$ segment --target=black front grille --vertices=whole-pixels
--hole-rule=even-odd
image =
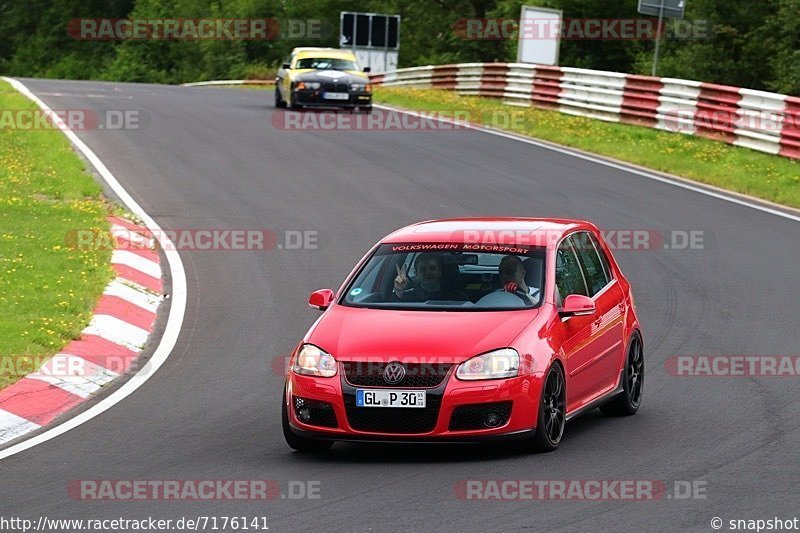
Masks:
[[[349,92],[349,84],[344,83],[323,82],[321,86],[323,91],[336,92]]]
[[[465,430],[485,429],[491,427],[498,427],[503,425],[508,422],[511,413],[512,401],[502,402],[466,405],[458,407],[453,411],[450,422],[449,429],[454,431]],[[492,412],[499,414],[499,422],[491,426],[485,425],[485,417]]]
[[[426,393],[426,408],[402,408],[356,407],[355,388],[344,393],[344,401],[349,424],[354,430],[373,432],[406,434],[430,432],[435,428],[440,410],[443,390],[436,393]]]
[[[338,427],[338,422],[332,406],[330,403],[307,399],[299,397],[293,397],[293,402],[296,416],[305,424],[324,427],[330,427],[334,428]],[[308,409],[310,415],[307,420],[303,418],[297,413],[304,408]]]
[[[342,362],[346,381],[355,386],[378,387],[415,388],[433,388],[439,386],[444,381],[453,365],[449,363],[403,363],[402,365],[405,369],[405,377],[397,383],[387,383],[384,377],[384,370],[388,363],[368,362]]]

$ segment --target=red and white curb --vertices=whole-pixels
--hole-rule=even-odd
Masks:
[[[115,245],[111,260],[116,276],[105,289],[96,306],[90,324],[83,330],[80,338],[71,342],[55,355],[43,363],[41,367],[0,392],[0,445],[50,423],[57,417],[85,401],[115,379],[129,370],[144,348],[155,324],[157,310],[163,298],[162,270],[152,233],[146,228],[119,217],[108,217]]]

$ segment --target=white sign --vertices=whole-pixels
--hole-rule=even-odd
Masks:
[[[554,66],[558,64],[562,21],[563,17],[563,11],[531,6],[522,6],[519,24],[517,61],[521,63],[531,63]]]

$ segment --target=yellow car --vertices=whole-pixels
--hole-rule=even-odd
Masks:
[[[372,100],[371,87],[368,76],[369,68],[360,69],[356,56],[352,51],[332,48],[303,48],[294,48],[287,62],[283,63],[277,74],[275,88],[275,106],[281,108],[288,107],[293,109],[306,107],[359,109],[368,112],[372,110]]]

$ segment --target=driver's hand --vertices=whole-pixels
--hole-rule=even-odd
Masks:
[[[404,291],[409,287],[410,281],[407,274],[408,266],[406,265],[401,268],[399,265],[396,265],[397,275],[394,281],[394,292],[398,297],[402,297]]]
[[[509,281],[511,282],[507,282],[504,286],[504,290],[507,292],[511,293],[516,292],[519,290],[519,286],[513,281]]]

